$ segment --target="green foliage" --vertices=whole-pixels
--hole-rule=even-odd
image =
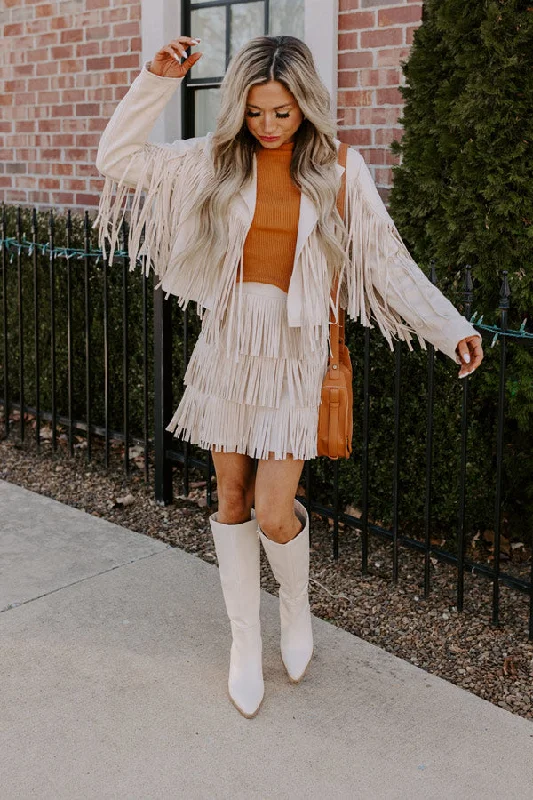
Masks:
[[[511,295],[508,327],[517,329],[526,317],[530,331],[533,300],[533,210],[532,151],[533,129],[533,16],[531,4],[517,0],[425,0],[422,25],[416,31],[408,62],[402,65],[407,84],[401,88],[405,103],[401,121],[405,130],[401,141],[392,143],[391,150],[402,158],[394,169],[394,182],[389,209],[409,250],[423,268],[434,258],[449,296],[458,297],[460,269],[469,263],[474,269],[474,310],[496,321],[502,272],[507,269]],[[533,511],[531,479],[533,463],[533,351],[522,342],[509,344],[506,380],[506,405],[505,456],[509,488],[504,494],[504,510],[527,530]],[[491,501],[485,488],[494,484],[495,450],[486,444],[493,440],[499,376],[499,344],[486,358],[474,380],[471,429],[474,449],[487,457],[484,466],[469,464],[470,475],[476,496],[481,495],[490,509]],[[475,525],[481,523],[482,514],[474,514]],[[450,406],[448,421],[454,419]]]

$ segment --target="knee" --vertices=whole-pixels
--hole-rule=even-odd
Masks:
[[[239,482],[227,482],[221,485],[217,484],[218,508],[218,521],[227,524],[237,524],[250,519],[251,508],[253,503],[253,495],[250,494],[250,487],[246,486]]]
[[[291,540],[301,530],[302,526],[296,515],[281,515],[276,508],[256,508],[256,516],[258,524],[261,529],[268,538],[280,544],[284,544]]]

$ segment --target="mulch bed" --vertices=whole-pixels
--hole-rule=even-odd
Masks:
[[[391,543],[371,540],[370,574],[362,575],[360,533],[347,527],[339,531],[339,560],[332,557],[330,524],[313,513],[311,551],[310,600],[313,614],[493,703],[526,718],[533,719],[533,643],[527,640],[528,596],[503,587],[501,591],[501,626],[495,629],[490,623],[492,585],[485,578],[467,575],[465,582],[465,611],[457,613],[454,568],[432,562],[432,590],[428,599],[423,598],[423,559],[417,552],[400,551],[400,579],[396,585],[391,581]],[[174,505],[162,507],[153,502],[153,487],[145,484],[141,448],[132,448],[131,475],[125,478],[121,464],[122,444],[113,441],[110,470],[104,471],[98,451],[92,464],[88,464],[81,437],[73,459],[66,454],[66,435],[60,435],[58,451],[52,454],[49,431],[45,426],[39,455],[31,431],[22,445],[14,434],[0,442],[0,478],[125,527],[163,541],[216,564],[216,558],[208,517],[216,508],[216,486],[213,482],[213,507],[205,507],[205,480],[191,481],[189,496],[179,495],[180,485],[176,481]],[[277,586],[264,553],[261,549],[261,586],[276,596]],[[528,563],[521,564],[527,576]]]

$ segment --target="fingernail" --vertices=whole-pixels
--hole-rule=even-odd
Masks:
[[[175,53],[173,53],[173,57],[180,63],[181,63],[180,61],[180,57]]]
[[[464,362],[466,363],[470,363],[470,355],[467,353],[465,353],[463,357]]]
[[[200,43],[202,41],[201,38],[196,38],[193,40],[197,43]]]

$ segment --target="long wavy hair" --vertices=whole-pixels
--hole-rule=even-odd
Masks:
[[[228,209],[235,194],[251,179],[254,150],[261,146],[248,130],[245,119],[247,97],[252,86],[276,80],[293,94],[304,117],[297,131],[290,167],[292,182],[314,203],[317,210],[317,231],[319,243],[326,257],[330,275],[334,276],[346,259],[343,246],[345,233],[336,205],[339,183],[336,170],[337,150],[334,142],[335,124],[330,112],[329,94],[315,68],[311,50],[302,40],[291,36],[260,36],[251,40],[236,53],[229,65],[221,86],[221,102],[216,129],[212,137],[213,174],[198,199],[199,229],[189,254],[203,252],[211,265],[220,264],[227,249],[228,225]]]

